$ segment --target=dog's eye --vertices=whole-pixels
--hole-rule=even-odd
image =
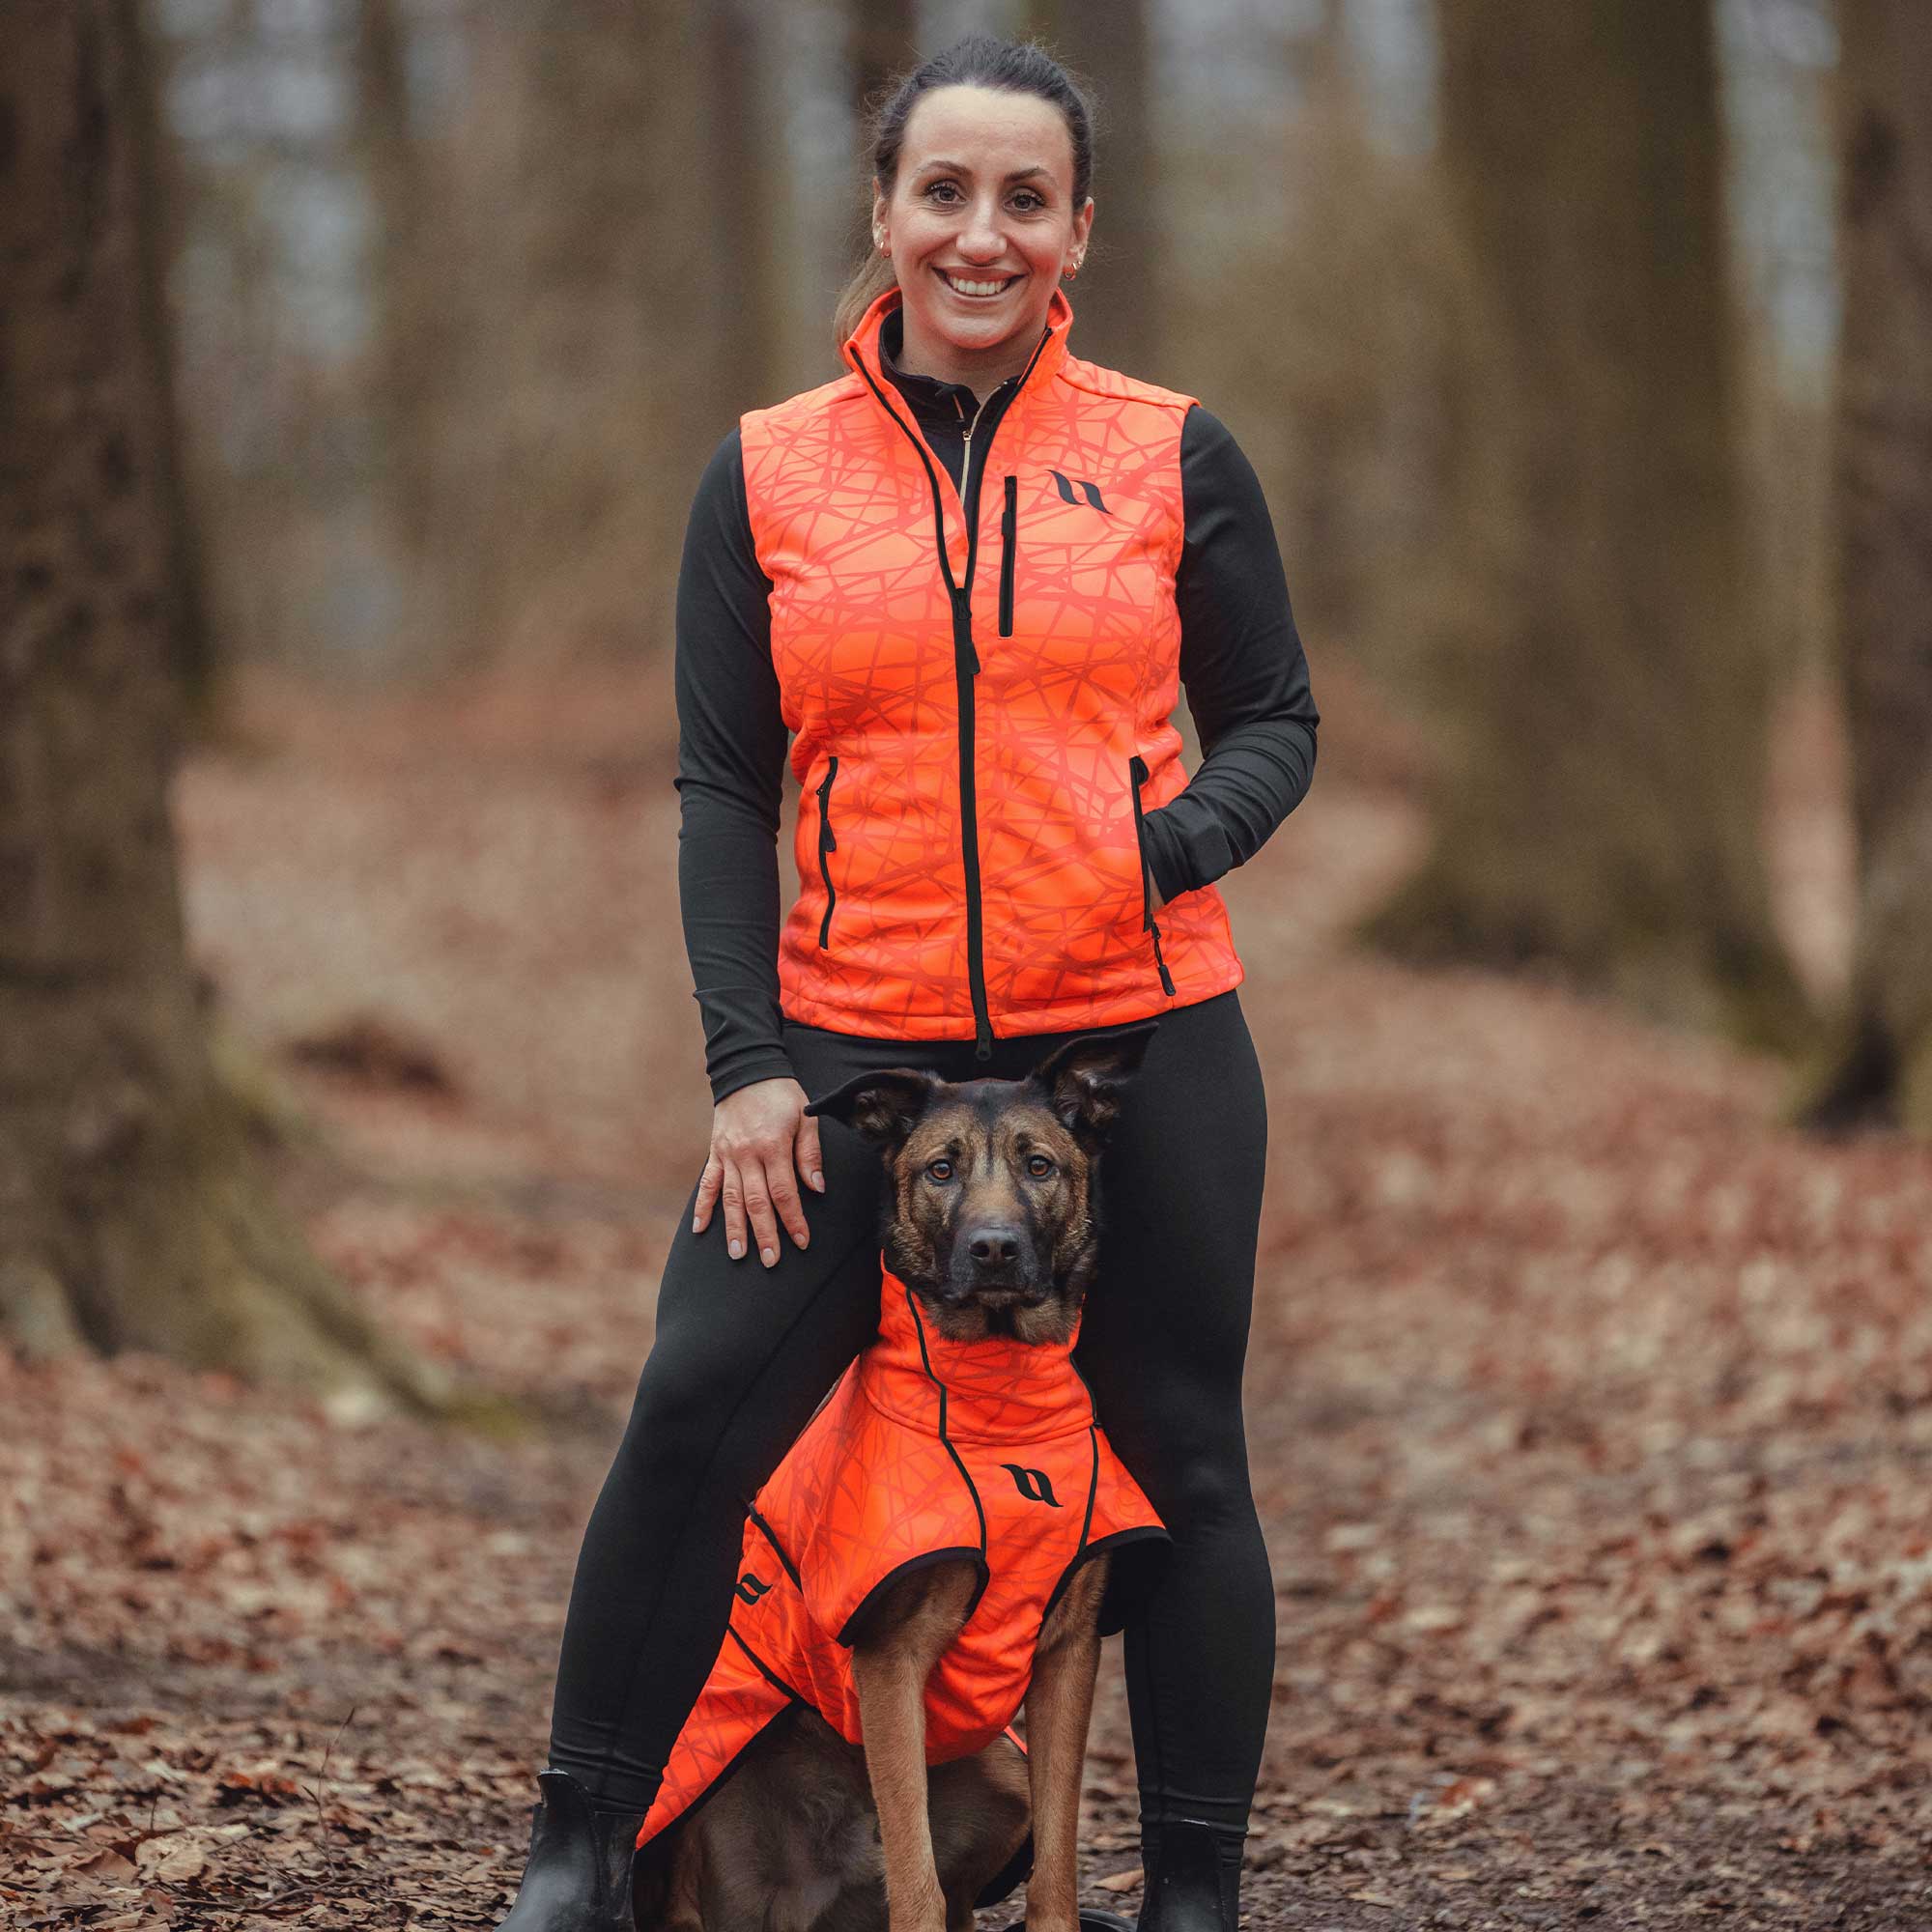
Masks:
[[[1028,1172],[1034,1179],[1045,1179],[1055,1171],[1053,1160],[1041,1153],[1035,1152],[1028,1157],[1027,1166]]]
[[[942,1157],[929,1162],[925,1171],[928,1178],[936,1181],[947,1181],[952,1178],[952,1165],[951,1161]]]

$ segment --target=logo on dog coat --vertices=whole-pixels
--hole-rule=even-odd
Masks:
[[[1042,1502],[1056,1508],[1061,1507],[1053,1492],[1050,1481],[1045,1471],[1009,1463],[1001,1465],[1012,1475],[1019,1493],[1030,1501]]]

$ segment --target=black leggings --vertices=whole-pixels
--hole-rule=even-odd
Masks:
[[[1234,989],[1163,1014],[1101,1161],[1101,1251],[1075,1354],[1113,1444],[1169,1526],[1175,1548],[1123,1637],[1143,1824],[1187,1816],[1237,1831],[1246,1825],[1263,1749],[1275,1659],[1271,1572],[1250,1489],[1240,1400],[1267,1136],[1263,1075]],[[647,1809],[672,1745],[723,1641],[746,1505],[876,1324],[880,1272],[877,1231],[883,1169],[877,1149],[837,1120],[820,1120],[826,1193],[800,1186],[811,1244],[802,1252],[781,1229],[777,1264],[728,1258],[722,1205],[700,1236],[691,1232],[695,1185],[662,1275],[656,1333],[626,1433],[588,1523],[570,1600],[554,1700],[550,1758],[611,1808]],[[917,1065],[951,1080],[1020,1077],[1070,1033],[998,1038],[990,1062],[975,1062],[972,1042],[864,1038],[786,1022],[783,1036],[799,1083],[814,1097],[866,1069]]]

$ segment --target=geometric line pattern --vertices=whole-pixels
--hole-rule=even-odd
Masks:
[[[1133,805],[1132,759],[1144,760],[1143,810],[1168,804],[1189,781],[1172,715],[1179,699],[1179,621],[1173,589],[1184,539],[1179,443],[1191,398],[1070,355],[1071,306],[1057,289],[1048,309],[1048,338],[984,448],[972,587],[974,781],[985,993],[995,1034],[1057,1032],[1141,1018],[1227,990],[1244,977],[1220,892],[1206,886],[1160,909],[1160,941],[1175,991],[1167,994],[1143,915],[1143,856]],[[969,550],[963,503],[943,462],[880,401],[879,327],[902,298],[895,287],[872,303],[845,346],[848,375],[740,419],[747,497],[758,562],[771,581],[772,654],[800,790],[793,844],[802,889],[781,928],[778,961],[782,1012],[801,1023],[908,1039],[973,1037],[953,621],[932,502],[937,480],[947,568],[963,583]],[[837,915],[826,929],[828,888],[820,860],[820,790],[837,758]],[[1018,536],[1003,572],[1003,520]]]

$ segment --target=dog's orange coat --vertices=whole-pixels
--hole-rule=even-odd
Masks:
[[[904,1571],[952,1555],[979,1563],[982,1580],[963,1630],[929,1676],[925,1691],[927,1762],[936,1763],[980,1751],[1010,1723],[1025,1698],[1041,1624],[1078,1565],[1103,1549],[1166,1535],[1157,1515],[1098,1429],[1090,1393],[1070,1358],[1079,1325],[1065,1344],[947,1340],[883,1260],[880,1334],[853,1363],[757,1496],[748,1519],[730,1621],[715,1665],[676,1743],[638,1842],[645,1844],[709,1793],[762,1729],[794,1701],[810,1702],[849,1743],[863,1742],[849,1646],[867,1600]]]

